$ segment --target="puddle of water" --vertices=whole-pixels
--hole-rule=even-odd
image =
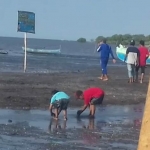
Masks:
[[[118,106],[111,106],[101,107],[97,108],[95,121],[96,123],[95,127],[96,126],[104,126],[107,124],[136,124],[140,123],[141,117],[142,119],[144,105],[142,104],[140,105]],[[9,119],[13,121],[13,123],[20,122],[28,122],[30,126],[33,126],[38,127],[45,130],[48,126],[48,122],[50,121],[50,115],[48,110],[31,110],[27,111],[19,110],[12,110],[0,109],[0,124],[7,124]],[[76,113],[77,109],[75,108],[71,109],[68,109],[68,117],[67,126],[68,128],[79,127],[80,129],[81,125],[82,124],[88,124],[88,120],[89,121],[87,117],[88,113],[88,110],[83,113],[80,120],[77,120],[76,117]],[[64,121],[61,119],[62,117],[62,115],[60,115],[60,121],[60,122]]]
[[[86,110],[83,114],[79,120],[76,117],[77,108],[68,109],[68,121],[64,121],[62,115],[60,115],[60,121],[55,121],[50,118],[49,110],[30,110],[26,111],[20,110],[12,110],[0,109],[0,125],[4,124],[5,125],[0,133],[0,149],[9,149],[14,150],[22,146],[22,145],[26,145],[32,150],[36,147],[32,148],[28,145],[35,143],[34,144],[46,143],[45,144],[49,143],[53,143],[61,145],[70,145],[70,143],[76,145],[78,148],[81,147],[92,149],[99,149],[96,147],[102,148],[106,147],[107,150],[106,144],[110,147],[117,147],[129,149],[135,149],[137,145],[137,141],[141,123],[143,113],[144,105],[140,104],[141,105],[117,106],[106,106],[98,107],[96,113],[96,118],[88,120],[87,116],[90,110]],[[135,139],[134,143],[124,144],[125,140],[131,138],[131,141]],[[115,142],[118,137],[122,140],[121,141]],[[9,132],[9,126],[13,128]],[[9,123],[8,120],[12,120],[13,121]],[[35,127],[34,129],[30,127]],[[25,130],[24,132],[21,130]]]
[[[111,144],[113,148],[124,148],[125,147],[129,149],[136,150],[137,146],[133,145],[134,144],[130,144],[118,143],[115,143]]]

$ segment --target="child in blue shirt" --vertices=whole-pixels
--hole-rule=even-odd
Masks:
[[[49,111],[50,109],[51,116],[55,117],[53,118],[57,120],[59,115],[62,110],[63,110],[64,118],[64,120],[67,120],[67,109],[69,102],[70,97],[64,92],[59,91],[55,90],[54,89],[51,93],[52,96],[50,102]],[[56,109],[55,110],[55,113],[52,112],[52,108]]]

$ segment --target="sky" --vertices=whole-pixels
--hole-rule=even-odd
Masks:
[[[25,33],[17,32],[18,10],[23,11],[30,11],[35,13],[36,17],[36,29],[35,34],[27,34],[28,37],[33,38],[51,39],[72,40],[76,40],[81,37],[88,39],[86,40],[94,39],[98,36],[110,36],[114,34],[143,34],[147,35],[150,34],[150,0],[0,0],[0,36],[17,37],[23,37]]]

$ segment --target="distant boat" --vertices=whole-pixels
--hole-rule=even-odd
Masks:
[[[0,49],[0,54],[8,54],[8,52],[2,49]]]
[[[61,48],[57,49],[52,49],[54,50],[50,49],[38,49],[26,48],[26,51],[29,53],[37,53],[50,54],[57,54],[61,53]],[[25,47],[22,47],[23,51],[25,50]]]
[[[119,47],[117,45],[116,50],[116,54],[119,59],[120,60],[124,62],[125,57],[127,48],[128,47],[124,47],[124,46],[120,44]],[[146,62],[147,65],[150,65],[150,55]]]
[[[126,53],[127,48],[120,44],[120,45],[116,47],[116,54],[119,59],[119,60],[124,61]]]

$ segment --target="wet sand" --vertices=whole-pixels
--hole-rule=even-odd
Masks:
[[[68,150],[136,150],[143,112],[144,105],[147,91],[150,67],[146,68],[146,76],[144,84],[137,83],[131,84],[126,83],[128,79],[126,66],[118,60],[116,64],[112,66],[112,62],[110,59],[109,68],[110,81],[106,82],[101,81],[97,78],[101,73],[98,54],[94,52],[95,44],[82,44],[74,42],[43,40],[28,40],[28,47],[48,47],[48,49],[54,49],[50,46],[62,45],[62,55],[39,55],[27,54],[27,71],[31,73],[21,73],[23,70],[23,52],[21,49],[23,40],[3,38],[1,38],[2,48],[9,50],[9,55],[0,55],[0,109],[0,123],[0,150],[61,150],[59,149]],[[88,110],[84,112],[80,119],[76,119],[76,112],[82,104],[82,101],[76,101],[73,96],[75,91],[79,89],[83,90],[93,86],[100,87],[105,90],[106,94],[103,105],[97,108],[96,118],[91,120],[92,119],[87,118]],[[68,121],[63,121],[61,115],[59,121],[57,122],[50,118],[48,108],[51,90],[55,88],[66,92],[71,96],[71,100],[68,111]]]
[[[150,69],[148,68],[144,84],[137,83],[131,84],[127,83],[127,71],[126,67],[117,67],[109,67],[110,80],[106,82],[101,81],[97,78],[100,74],[100,70],[97,68],[87,70],[83,72],[79,70],[76,72],[43,74],[25,73],[0,73],[0,92],[1,96],[0,103],[1,110],[0,111],[0,149],[3,150],[9,149],[14,150],[58,150],[56,149],[70,150],[135,150],[137,146],[143,111],[147,91],[149,74],[148,73]],[[75,114],[83,102],[76,101],[73,96],[74,92],[79,89],[83,90],[93,86],[100,87],[105,90],[106,94],[103,105],[97,108],[96,118],[92,120],[87,119],[88,110],[84,113],[80,119],[77,119]],[[57,122],[51,119],[47,109],[49,104],[50,94],[51,90],[55,88],[66,92],[71,96],[71,100],[68,112],[68,120],[66,123],[61,119]],[[14,110],[7,109],[9,108]]]
[[[141,124],[141,120],[143,112],[144,105],[135,105],[113,106],[115,105],[107,106],[102,106],[97,108],[96,115],[96,119],[87,119],[88,111],[84,112],[78,120],[75,115],[78,108],[68,109],[68,120],[66,121],[63,120],[62,113],[58,121],[51,119],[47,110],[18,110],[0,109],[0,149],[4,150],[8,149],[13,150],[59,150],[60,148],[64,150],[135,150],[137,146],[139,133]]]
[[[89,87],[95,86],[100,87],[105,90],[106,94],[103,105],[107,105],[112,104],[118,105],[133,104],[144,103],[145,101],[147,91],[148,83],[149,72],[150,68],[147,68],[146,72],[147,72],[144,83],[143,84],[137,83],[131,84],[127,83],[128,80],[126,67],[116,67],[114,66],[109,68],[110,81],[104,82],[96,78],[101,74],[100,69],[96,68],[87,70],[83,72],[79,70],[73,73],[60,73],[42,74],[36,73],[38,74],[32,73],[0,73],[0,96],[1,94],[0,103],[0,108],[22,108],[26,109],[41,108],[48,108],[51,90],[55,88],[67,92],[71,97],[70,106],[81,106],[82,102],[76,101],[74,98],[74,92],[79,89],[83,90]]]

